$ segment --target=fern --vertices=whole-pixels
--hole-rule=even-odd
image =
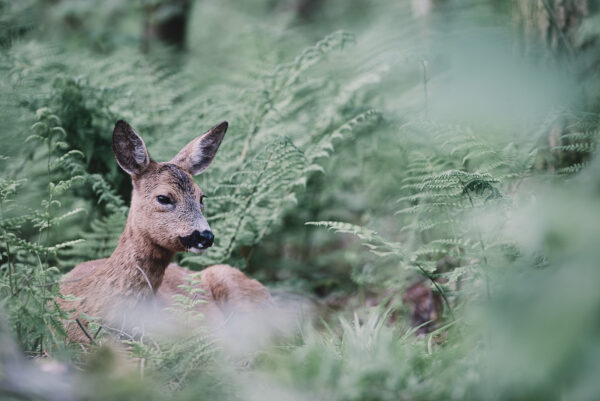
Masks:
[[[387,280],[393,281],[398,269],[403,269],[425,276],[443,297],[448,310],[452,313],[449,295],[453,295],[458,281],[465,279],[477,279],[483,277],[484,282],[488,284],[489,254],[505,251],[507,241],[493,242],[472,229],[470,216],[511,201],[509,194],[511,186],[530,175],[535,153],[517,149],[512,143],[501,146],[489,143],[471,129],[453,125],[419,122],[403,124],[400,128],[404,133],[429,137],[428,153],[421,150],[412,153],[398,189],[401,195],[397,200],[400,207],[396,212],[396,240],[387,240],[380,237],[374,232],[356,225],[334,222],[318,222],[309,224],[325,226],[338,232],[348,233],[358,236],[366,246],[382,259],[392,257],[400,262],[395,274],[394,268],[387,272]],[[450,260],[452,267],[445,266],[444,260]],[[443,285],[439,283],[440,279],[445,281]]]
[[[322,222],[306,222],[307,225],[326,227],[340,233],[345,233],[355,235],[363,241],[363,245],[367,247],[371,252],[380,257],[392,256],[399,259],[405,259],[403,246],[399,243],[390,242],[383,239],[375,232],[366,228],[346,223],[320,221]],[[435,279],[435,268],[426,268],[424,263],[419,262],[416,257],[419,253],[414,253],[404,266],[415,271],[417,271],[425,276],[437,290],[443,299],[447,307],[448,311],[454,319],[453,309],[444,291]]]
[[[564,29],[575,51],[565,68],[544,58],[532,71],[560,96],[530,98],[529,75],[511,58],[512,38],[504,35],[522,9],[499,3],[414,1],[391,6],[384,0],[347,2],[262,1],[234,5],[229,2],[195,2],[188,27],[188,49],[179,53],[153,45],[149,53],[139,53],[140,20],[162,1],[0,1],[0,114],[3,123],[0,178],[0,300],[9,317],[9,325],[28,353],[57,355],[53,351],[63,342],[57,284],[62,272],[81,261],[107,257],[114,248],[125,223],[131,186],[112,156],[110,135],[116,119],[127,119],[144,138],[154,160],[169,160],[183,146],[215,123],[227,119],[231,126],[211,168],[196,179],[207,196],[206,215],[218,242],[203,257],[189,254],[179,256],[186,267],[231,262],[273,288],[308,291],[326,311],[319,325],[260,349],[248,365],[221,357],[220,343],[194,324],[200,321],[195,277],[183,286],[190,296],[177,296],[171,313],[194,323],[169,338],[144,332],[126,339],[128,365],[105,347],[74,356],[86,361],[84,369],[66,369],[74,399],[300,399],[310,387],[315,398],[359,400],[359,399],[569,399],[597,393],[594,378],[598,329],[588,317],[597,315],[597,152],[599,118],[595,96],[597,6],[579,12]],[[426,278],[432,290],[445,298],[445,314],[457,319],[423,339],[414,336],[403,309],[387,309],[401,302],[398,296],[412,280]],[[10,356],[3,376],[1,394],[18,399],[45,398],[48,378]],[[479,92],[482,104],[459,104],[473,89],[493,81],[492,90]],[[296,15],[296,8],[314,2],[320,10],[307,20]],[[310,45],[332,26],[351,26],[357,35],[337,31]],[[526,99],[524,111],[503,103]],[[503,92],[502,83],[519,83],[514,92]],[[536,113],[561,105],[539,122]],[[567,16],[577,1],[560,2]],[[568,110],[569,102],[588,111]]]
[[[210,336],[207,328],[203,323],[204,315],[198,311],[198,305],[208,302],[198,296],[204,291],[199,288],[200,276],[196,274],[187,278],[185,283],[180,286],[186,293],[173,295],[173,305],[167,309],[180,324],[185,323],[185,327],[181,327],[182,331],[176,336],[162,336],[152,333],[135,340],[129,340],[124,343],[130,346],[132,356],[140,359],[141,363],[147,360],[148,366],[157,370],[170,390],[182,390],[192,377],[198,377],[215,356],[216,340]],[[147,367],[141,364],[140,368],[142,372]]]
[[[236,249],[242,246],[254,246],[279,216],[285,203],[293,202],[293,189],[299,182],[305,169],[306,162],[303,153],[286,138],[278,138],[254,159],[246,163],[242,170],[231,175],[229,179],[210,190],[209,208],[222,211],[211,216],[212,229],[219,234],[209,259],[195,256],[186,256],[184,261],[194,263],[214,263],[228,259]]]
[[[333,143],[377,121],[378,113],[372,110],[361,112],[340,123],[307,131],[306,125],[290,130],[290,123],[297,124],[289,120],[303,120],[303,113],[314,110],[314,102],[320,102],[319,95],[324,88],[306,85],[305,73],[333,50],[339,49],[352,40],[352,36],[342,31],[331,35],[304,51],[292,62],[277,66],[273,72],[263,77],[260,91],[265,98],[243,118],[249,125],[241,141],[230,138],[233,143],[238,143],[234,149],[223,147],[219,157],[229,161],[213,167],[206,185],[201,184],[209,196],[208,215],[213,231],[217,233],[216,243],[211,252],[201,257],[194,255],[185,255],[183,264],[204,265],[226,261],[244,267],[259,241],[283,215],[287,205],[295,204],[295,191],[302,187],[313,172],[322,170],[317,160],[328,156],[333,149]],[[277,125],[286,123],[290,137],[277,139]],[[295,102],[302,97],[301,105]],[[314,125],[319,119],[314,117]],[[222,152],[235,155],[228,156]]]
[[[120,213],[115,213],[105,217],[92,221],[89,231],[81,233],[81,241],[70,249],[65,250],[62,254],[61,265],[71,268],[78,263],[90,260],[106,258],[110,256],[116,247],[125,226],[125,216]]]
[[[384,256],[393,255],[397,257],[402,257],[402,246],[398,243],[389,242],[380,237],[376,232],[363,227],[345,223],[329,221],[320,221],[318,222],[308,222],[305,224],[322,227],[325,227],[338,233],[342,233],[355,235],[363,241],[363,245],[370,249],[371,252],[379,256]]]
[[[62,205],[59,197],[67,190],[84,181],[74,160],[80,156],[80,152],[66,151],[65,132],[60,125],[60,120],[47,108],[36,111],[38,121],[31,127],[33,132],[28,139],[40,142],[46,146],[47,170],[47,197],[41,201],[40,209],[24,212],[11,200],[24,185],[24,180],[0,179],[0,220],[3,242],[0,246],[1,261],[0,294],[15,332],[25,350],[41,354],[63,343],[64,333],[61,320],[67,317],[56,302],[56,298],[61,296],[58,289],[60,273],[55,264],[61,252],[77,244],[81,240],[74,240],[59,242],[53,241],[53,232],[64,221],[80,213],[84,209],[78,208],[65,212],[59,212]],[[20,232],[24,225],[31,225],[38,234],[36,239],[23,238]],[[5,213],[19,213],[14,217],[5,219]]]

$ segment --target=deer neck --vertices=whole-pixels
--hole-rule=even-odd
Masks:
[[[118,246],[104,265],[107,275],[118,278],[115,283],[125,292],[137,298],[156,293],[163,280],[165,270],[172,259],[174,253],[154,243],[148,238],[140,234],[131,226],[129,218],[125,229],[119,240]]]

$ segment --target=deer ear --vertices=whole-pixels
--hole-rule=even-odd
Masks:
[[[213,159],[223,139],[229,124],[225,121],[212,128],[203,135],[193,140],[182,149],[170,162],[179,166],[179,167],[193,175],[199,174],[209,166]]]
[[[127,122],[120,120],[116,123],[113,133],[113,140],[112,147],[118,164],[124,171],[133,176],[141,174],[150,163],[150,157],[143,140]]]

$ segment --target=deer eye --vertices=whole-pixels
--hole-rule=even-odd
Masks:
[[[157,196],[157,200],[160,204],[165,205],[169,205],[173,204],[173,203],[172,199],[167,196],[162,195],[158,195],[160,196]]]

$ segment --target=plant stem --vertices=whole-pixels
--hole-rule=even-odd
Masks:
[[[558,20],[555,14],[547,0],[541,0],[544,6],[549,15],[552,24],[558,33],[559,36],[569,55],[569,56],[573,56],[574,52],[567,38],[562,30],[558,24]]]
[[[489,266],[488,261],[486,254],[486,249],[480,232],[478,232],[478,237],[480,246],[482,250],[482,253],[485,266]],[[489,277],[487,273],[486,269],[483,269],[483,273],[485,278],[486,293],[488,300],[491,299],[491,294],[489,281]],[[475,208],[474,203],[470,195],[468,190],[466,190],[465,193],[467,196],[472,207]],[[462,186],[464,187],[464,184],[460,181]]]
[[[11,256],[10,245],[7,236],[6,230],[3,229],[3,238],[6,244],[7,260],[9,279],[9,285],[11,296],[15,297],[15,293],[14,276],[13,278],[14,272],[14,267],[11,261]],[[3,220],[4,213],[2,203],[0,203],[0,220],[4,221]]]
[[[456,320],[453,310],[443,290],[442,289],[431,275],[418,263],[414,262],[414,264],[422,273],[425,277],[431,281],[434,286],[435,286],[447,307],[450,314],[453,320]]]

